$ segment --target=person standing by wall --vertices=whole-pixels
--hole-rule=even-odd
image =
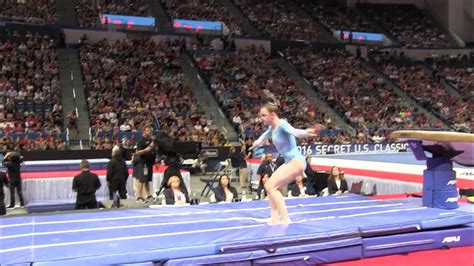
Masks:
[[[150,187],[149,183],[152,182],[153,174],[153,167],[155,163],[156,157],[155,150],[155,146],[152,139],[152,127],[146,126],[143,132],[142,138],[138,141],[137,146],[137,151],[135,154],[136,156],[140,156],[141,160],[140,165],[140,173],[143,177],[139,180],[143,180],[144,190],[147,196],[147,200],[153,200],[152,192],[150,191]]]
[[[106,179],[109,187],[109,199],[112,200],[114,199],[114,195],[117,191],[119,193],[120,199],[126,199],[127,197],[126,182],[129,175],[128,169],[126,164],[124,160],[119,146],[115,146],[112,150],[112,158],[108,163]]]
[[[3,162],[3,166],[7,167],[7,174],[9,179],[10,197],[10,204],[7,208],[15,208],[15,197],[14,193],[16,189],[19,199],[20,203],[20,207],[24,207],[25,205],[22,192],[21,169],[21,164],[23,161],[23,157],[17,152],[8,152],[5,156]]]

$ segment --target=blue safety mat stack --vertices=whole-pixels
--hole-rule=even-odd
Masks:
[[[35,265],[85,265],[156,262],[160,261],[169,265],[188,265],[192,263],[221,263],[241,261],[251,261],[256,264],[263,263],[281,263],[306,259],[312,263],[331,262],[380,255],[364,249],[366,244],[382,254],[397,250],[397,240],[390,237],[403,235],[409,237],[399,240],[403,242],[415,241],[419,233],[447,230],[458,230],[462,236],[473,232],[472,226],[463,227],[473,222],[472,213],[459,211],[434,209],[422,207],[419,199],[386,200],[382,201],[355,195],[344,195],[335,197],[288,199],[287,203],[293,223],[286,225],[270,225],[266,224],[269,213],[268,202],[258,201],[227,204],[220,204],[111,211],[84,212],[43,216],[34,216],[0,219],[1,244],[0,264],[25,263],[31,262]],[[449,232],[445,237],[437,237],[430,246],[427,239],[424,247],[472,245],[465,237],[452,237]]]

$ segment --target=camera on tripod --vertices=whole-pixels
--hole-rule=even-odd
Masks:
[[[156,131],[152,138],[155,145],[157,151],[157,155],[161,156],[165,156],[165,165],[180,163],[180,157],[186,157],[193,158],[197,157],[201,150],[201,143],[199,142],[189,141],[179,142],[175,140],[169,136],[163,131],[159,130],[160,131]]]
[[[9,161],[14,163],[21,164],[23,161],[23,157],[19,152],[15,151],[13,152],[9,152],[5,155],[4,159],[5,161]]]

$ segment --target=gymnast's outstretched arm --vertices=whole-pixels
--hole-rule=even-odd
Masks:
[[[270,137],[271,133],[271,126],[269,126],[267,130],[253,143],[252,147],[248,148],[251,150],[259,146],[263,145],[264,142]]]
[[[297,129],[292,126],[287,122],[286,121],[282,121],[279,126],[281,127],[281,129],[297,138],[313,137],[317,135],[314,130],[310,128],[306,129]]]

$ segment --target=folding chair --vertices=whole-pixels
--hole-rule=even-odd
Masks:
[[[369,185],[371,184],[366,184],[365,187],[365,191],[363,191],[363,195],[366,196],[370,196],[377,195],[377,191],[376,184],[377,183],[372,184],[372,186]]]
[[[226,166],[221,163],[217,163],[215,167],[212,175],[208,177],[204,177],[200,178],[201,182],[205,183],[200,195],[202,197],[205,193],[205,197],[207,197],[212,190],[214,186],[215,183],[218,182],[220,176],[223,172]]]
[[[349,192],[355,194],[360,194],[361,192],[363,181],[356,181],[352,183],[351,187]]]

